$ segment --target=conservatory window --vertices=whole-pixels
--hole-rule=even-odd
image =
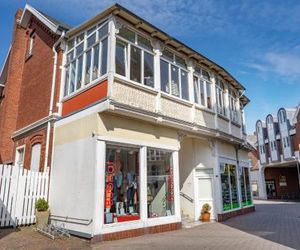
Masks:
[[[131,80],[143,84],[147,86],[154,87],[154,55],[152,51],[152,46],[150,40],[140,35],[124,26],[122,26],[117,34],[116,60],[116,73],[130,79]]]
[[[108,39],[107,40],[108,32],[108,26],[107,22],[106,22],[93,27],[84,32],[72,39],[67,43],[67,49],[65,69],[65,75],[64,96],[67,96],[78,90],[83,88],[100,77],[107,73]]]
[[[218,79],[216,86],[216,94],[217,108],[217,112],[220,114],[224,116],[226,116],[225,100],[225,87],[223,82],[219,80]]]
[[[160,62],[161,62],[161,90],[172,95],[179,97],[186,100],[189,100],[188,74],[186,68],[185,60],[176,55],[169,51],[166,48],[163,52],[163,55]]]
[[[195,73],[193,78],[194,80],[194,86],[195,102],[200,105],[204,106],[210,109],[212,108],[211,101],[211,84],[208,80],[210,79],[209,76],[208,72],[198,67],[195,68]]]
[[[235,90],[230,88],[229,91],[229,103],[230,115],[230,119],[235,122],[238,123],[239,121],[237,106],[237,97],[235,91]]]

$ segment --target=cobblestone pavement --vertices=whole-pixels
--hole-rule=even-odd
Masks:
[[[231,227],[260,237],[295,249],[300,249],[300,202],[291,202],[269,201],[255,201],[256,205],[256,211],[253,213],[233,218],[225,222],[224,224]]]
[[[256,212],[250,214],[237,217],[231,219],[222,224],[218,223],[203,224],[196,227],[169,232],[144,236],[116,241],[106,242],[91,244],[85,240],[77,238],[52,240],[36,232],[29,226],[17,231],[10,229],[0,229],[0,249],[45,249],[49,250],[66,249],[90,249],[94,250],[101,249],[167,249],[232,249],[236,250],[243,249],[279,249],[300,248],[300,215],[300,203],[257,202]]]

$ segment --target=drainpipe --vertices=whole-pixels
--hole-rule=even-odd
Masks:
[[[54,55],[53,74],[52,79],[52,83],[50,100],[50,104],[48,118],[53,115],[53,109],[55,90],[56,75],[57,67],[57,53],[56,48],[57,46],[65,36],[65,31],[63,31],[61,36],[55,43],[52,48]],[[49,156],[50,138],[51,121],[51,117],[47,125],[46,145],[45,155],[44,170],[45,171],[46,170]]]

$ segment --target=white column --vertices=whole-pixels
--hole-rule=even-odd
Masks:
[[[215,141],[213,158],[214,172],[214,201],[213,199],[215,209],[214,210],[216,221],[217,219],[217,215],[221,213],[222,213],[222,191],[221,180],[220,169],[219,152],[219,148],[218,141]]]
[[[161,84],[160,69],[160,56],[162,55],[161,50],[161,46],[158,40],[157,40],[152,41],[152,42],[154,54],[154,87],[158,92],[157,96],[156,97],[156,111],[159,112],[161,111],[161,101],[160,103],[161,96],[160,92],[161,88]]]
[[[148,216],[147,213],[147,149],[145,146],[140,149],[140,181],[139,185],[140,191],[140,216],[141,220],[145,222],[146,221]]]
[[[216,83],[216,79],[214,74],[211,74],[211,81],[212,85],[211,94],[212,95],[211,98],[212,106],[213,110],[215,113],[215,129],[218,129],[218,118],[217,114],[216,97],[216,86],[215,88]]]
[[[180,219],[181,219],[181,215],[180,200],[180,186],[179,188],[180,183],[179,170],[179,155],[178,151],[175,151],[173,154],[173,166],[174,184],[174,194],[175,216]]]
[[[111,97],[113,93],[112,94],[113,85],[115,70],[115,57],[116,39],[116,35],[115,37],[116,31],[116,20],[114,16],[111,16],[109,20],[109,25],[108,30],[109,34],[108,39],[108,97]]]
[[[188,68],[187,66],[188,72],[188,77],[189,93],[189,100],[193,103],[195,102],[194,97],[194,93],[193,80],[194,68],[194,64],[190,59],[188,62]]]
[[[92,234],[97,235],[101,234],[101,228],[103,227],[104,221],[104,200],[105,178],[105,166],[106,150],[106,146],[104,141],[101,141],[97,140],[96,143],[96,153],[95,170],[94,181],[95,185],[94,190],[94,205],[93,226],[93,230]]]

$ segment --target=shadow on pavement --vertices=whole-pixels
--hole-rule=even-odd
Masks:
[[[255,204],[256,208],[256,211],[248,214],[232,218],[222,223],[223,224],[231,227],[260,237],[295,249],[300,249],[300,203],[292,202],[278,202],[260,201]]]

